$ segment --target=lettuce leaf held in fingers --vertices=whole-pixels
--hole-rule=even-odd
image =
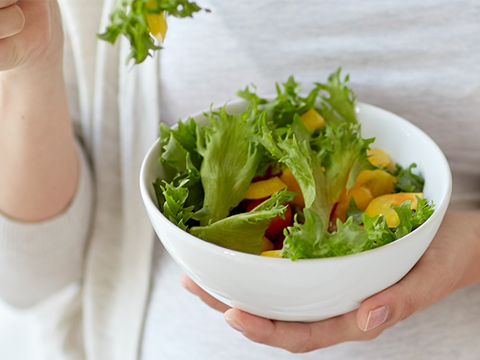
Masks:
[[[110,22],[103,33],[97,35],[98,38],[114,44],[119,36],[122,35],[126,37],[130,43],[130,53],[126,59],[127,63],[131,60],[136,64],[142,63],[148,56],[152,56],[154,51],[162,49],[162,46],[156,43],[154,37],[151,32],[149,21],[149,17],[163,15],[167,14],[179,18],[192,17],[193,14],[203,10],[196,3],[188,0],[117,0],[116,6],[109,16]],[[205,11],[210,12],[206,8]]]

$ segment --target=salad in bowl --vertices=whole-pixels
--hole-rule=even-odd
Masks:
[[[318,321],[354,310],[368,297],[394,284],[407,274],[423,254],[436,234],[448,206],[452,186],[449,166],[440,148],[425,133],[408,121],[383,109],[357,101],[338,70],[324,83],[317,83],[309,94],[302,95],[300,85],[291,77],[283,86],[277,86],[277,95],[262,98],[251,87],[239,92],[240,99],[193,115],[172,128],[161,125],[159,138],[146,154],[140,173],[140,190],[149,218],[164,247],[191,279],[212,296],[228,305],[259,316],[283,321]]]
[[[222,247],[247,253],[294,260],[343,256],[381,247],[407,235],[423,224],[434,213],[434,204],[423,197],[424,180],[421,174],[415,172],[417,164],[411,163],[404,167],[393,162],[384,150],[375,146],[375,138],[364,138],[361,125],[358,121],[354,94],[347,86],[348,75],[342,82],[339,69],[330,75],[326,83],[317,83],[309,94],[302,96],[300,84],[290,77],[282,88],[277,84],[277,95],[269,98],[260,97],[248,87],[236,94],[244,100],[244,109],[230,114],[224,106],[204,114],[201,122],[191,117],[172,128],[161,123],[159,145],[163,151],[159,159],[167,174],[153,183],[159,210],[175,225],[201,239]]]

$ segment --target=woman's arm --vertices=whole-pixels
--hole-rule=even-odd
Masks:
[[[65,209],[75,194],[79,174],[77,157],[72,126],[69,115],[62,69],[63,37],[60,13],[57,2],[53,0],[0,0],[0,212],[14,219],[29,222],[40,221],[54,217]]]
[[[81,279],[83,266],[85,242],[89,235],[93,200],[93,189],[88,161],[75,141],[67,103],[62,67],[63,37],[60,14],[56,0],[0,0],[0,298],[12,306],[20,308],[31,307],[68,285]]]
[[[182,284],[210,306],[225,313],[224,318],[231,327],[241,332],[252,341],[286,349],[292,352],[306,352],[348,341],[370,340],[378,336],[383,330],[432,305],[456,290],[472,284],[480,283],[480,211],[474,212],[448,212],[436,236],[427,250],[415,267],[398,283],[364,301],[358,310],[317,323],[302,323],[274,321],[255,316],[236,309],[231,309],[206,293],[184,274],[181,279]]]

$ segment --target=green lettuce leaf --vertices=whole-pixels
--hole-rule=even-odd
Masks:
[[[194,210],[194,206],[186,206],[186,202],[189,194],[189,190],[186,186],[189,180],[184,180],[177,186],[163,181],[163,186],[161,181],[157,180],[154,184],[161,211],[170,221],[185,231],[188,227],[187,222],[195,216]],[[161,196],[158,195],[161,191]]]
[[[428,204],[427,200],[418,198],[417,211],[411,211],[409,199],[394,209],[399,216],[400,222],[396,228],[390,229],[387,224],[385,216],[379,214],[372,218],[364,212],[362,217],[363,227],[358,226],[359,220],[354,217],[360,214],[348,217],[345,223],[337,219],[337,231],[329,233],[320,215],[311,209],[305,208],[303,212],[305,221],[300,222],[295,218],[294,226],[287,228],[282,255],[293,260],[302,259],[341,256],[352,254],[376,248],[385,245],[398,239],[409,233],[419,226],[432,215],[434,204]]]
[[[350,199],[349,206],[347,209],[346,215],[346,219],[352,218],[352,220],[354,224],[359,225],[363,224],[363,214],[364,212],[360,209],[358,207],[353,196]]]
[[[196,149],[196,132],[197,126],[193,119],[189,118],[185,123],[179,122],[176,130],[173,130],[163,123],[160,126],[160,138],[159,142],[162,147],[162,153],[159,160],[164,166],[164,170],[166,174],[166,179],[171,180],[172,186],[177,187],[182,183],[182,187],[188,188],[188,197],[185,202],[185,206],[194,206],[194,210],[197,211],[203,206],[204,192],[199,170],[202,162],[202,158]],[[157,198],[161,198],[162,191],[158,183],[156,187]]]
[[[397,238],[392,230],[388,227],[385,216],[381,215],[376,215],[375,217],[371,217],[365,213],[363,215],[363,220],[364,228],[367,234],[367,241],[362,247],[362,251],[369,250],[377,247],[382,246],[396,240]]]
[[[357,124],[357,121],[355,107],[355,96],[352,91],[345,85],[349,80],[349,75],[346,76],[343,82],[340,79],[341,68],[338,68],[338,70],[329,76],[326,84],[316,83],[317,88],[320,92],[321,104],[318,109],[318,111],[324,118],[328,122],[338,125],[345,123]]]
[[[356,253],[362,251],[364,244],[368,241],[367,232],[363,228],[353,223],[352,218],[349,219],[344,223],[337,221],[337,231],[332,233],[326,231],[322,220],[318,214],[310,209],[304,209],[305,222],[301,225],[295,220],[294,226],[288,228],[282,251],[282,255],[293,260],[312,258],[319,258],[341,256]]]
[[[396,228],[395,235],[397,238],[401,238],[412,231],[419,226],[424,222],[433,214],[434,210],[434,203],[428,204],[428,200],[416,196],[417,202],[417,210],[411,210],[411,201],[407,200],[397,207],[393,207],[399,218],[399,223]]]
[[[315,138],[311,137],[297,114],[294,118],[292,127],[286,137],[282,139],[268,127],[266,121],[262,122],[261,127],[263,136],[259,141],[264,145],[266,149],[282,163],[291,170],[303,193],[306,208],[310,208],[319,214],[325,228],[327,229],[331,212],[334,205],[338,200],[345,185],[353,184],[358,174],[363,170],[372,168],[367,156],[366,151],[374,139],[363,139],[360,135],[360,125],[350,124],[343,124],[338,127],[332,124],[326,124],[325,131]]]
[[[176,130],[171,129],[168,125],[161,123],[159,128],[160,140],[160,144],[162,148],[162,155],[160,159],[162,163],[167,164],[182,172],[186,167],[184,163],[186,151],[190,154],[190,159],[193,165],[198,169],[200,169],[202,158],[197,149],[197,125],[193,118],[188,118],[186,122],[178,121]],[[180,163],[177,163],[180,158]]]
[[[117,0],[116,8],[110,14],[110,23],[105,30],[105,32],[97,35],[99,39],[107,41],[114,44],[119,36],[123,35],[127,38],[131,45],[131,50],[126,63],[133,59],[136,65],[142,62],[149,56],[152,56],[154,51],[162,49],[162,47],[156,44],[154,39],[151,35],[147,20],[147,13],[158,14],[164,11],[173,16],[181,18],[188,17],[192,17],[193,13],[203,10],[195,3],[188,0]]]
[[[394,185],[394,192],[423,192],[424,182],[423,177],[412,172],[412,170],[418,166],[413,162],[409,167],[405,169],[400,165],[396,163],[396,168],[393,174],[398,180]]]
[[[244,90],[238,91],[237,96],[246,99],[249,103],[251,107],[258,110],[267,112],[267,119],[270,124],[277,128],[283,127],[292,124],[295,114],[302,115],[310,109],[314,107],[316,102],[319,89],[315,88],[305,97],[300,96],[301,84],[295,81],[294,77],[290,76],[286,83],[282,84],[283,92],[280,85],[276,84],[277,97],[271,101],[259,97],[256,93],[256,88],[254,87],[255,91],[251,92],[248,87]]]
[[[201,179],[205,193],[204,206],[209,209],[210,213],[206,218],[202,219],[201,225],[205,226],[210,222],[215,222],[227,217],[231,209],[237,206],[245,197],[249,186],[263,157],[264,151],[254,140],[258,126],[258,117],[250,115],[248,111],[242,114],[234,115],[227,114],[224,107],[217,112],[206,115],[209,119],[209,126],[204,126],[197,133],[198,139],[197,143],[198,151],[203,158],[200,170]]]
[[[260,254],[262,241],[265,231],[268,227],[272,218],[279,215],[283,216],[287,207],[283,204],[293,199],[295,194],[284,190],[273,194],[270,198],[259,205],[250,212],[233,215],[206,226],[192,227],[190,233],[200,238],[217,245],[234,250],[255,254]]]

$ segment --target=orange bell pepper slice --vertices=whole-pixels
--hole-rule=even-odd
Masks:
[[[386,152],[381,149],[375,148],[367,150],[367,154],[369,158],[370,163],[376,167],[382,168],[386,168],[390,163],[390,159],[386,153]]]
[[[287,190],[293,192],[298,193],[290,203],[293,205],[297,205],[303,208],[305,207],[305,203],[303,195],[300,187],[298,183],[292,173],[288,168],[285,168],[280,178],[287,186]]]
[[[270,257],[283,258],[282,254],[281,256],[281,251],[283,250],[273,250],[269,251],[265,251],[260,254],[262,256]]]
[[[391,206],[400,206],[404,202],[411,199],[411,208],[412,210],[417,208],[417,201],[416,197],[423,199],[423,193],[397,193],[395,194],[389,194],[380,196],[372,200],[368,206],[365,210],[365,213],[371,217],[373,217],[380,214],[386,216],[387,225],[390,227],[396,227],[399,223],[399,219],[397,214]]]
[[[279,177],[275,176],[270,178],[270,179],[252,182],[247,190],[247,193],[244,199],[248,199],[252,200],[266,198],[277,192],[287,188],[287,186]]]
[[[263,236],[262,239],[262,243],[261,252],[270,251],[274,250],[274,245],[267,237]]]
[[[352,196],[360,210],[365,210],[371,201],[378,196],[386,194],[391,194],[394,190],[394,184],[397,180],[394,176],[383,170],[377,169],[379,170],[364,170],[358,175],[353,187],[347,191],[345,187],[343,191],[332,215],[332,225],[336,225],[336,220],[339,219],[344,223],[346,220],[346,215],[350,202]]]
[[[300,117],[302,121],[307,129],[307,130],[320,129],[324,127],[325,123],[325,121],[323,117],[313,108],[311,108],[305,113]]]

